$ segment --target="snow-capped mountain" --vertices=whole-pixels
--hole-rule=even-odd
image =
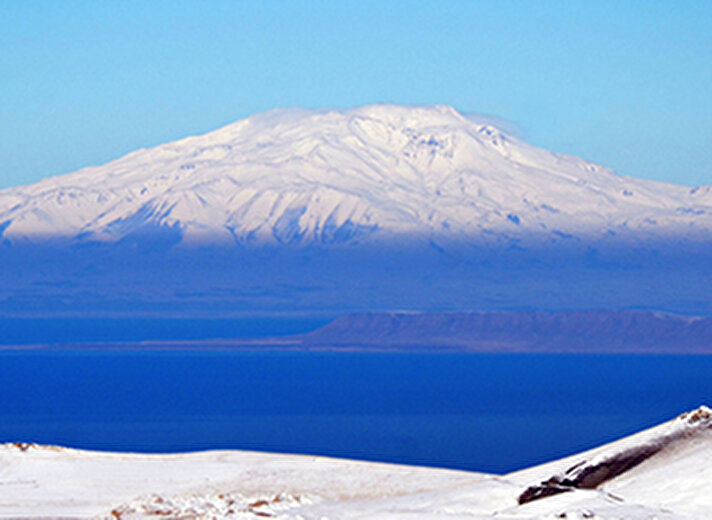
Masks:
[[[0,191],[0,236],[11,243],[50,239],[113,242],[137,235],[167,232],[184,244],[219,243],[266,244],[298,244],[363,243],[403,236],[439,240],[499,242],[532,238],[547,241],[644,236],[698,239],[712,236],[712,187],[691,188],[619,176],[611,170],[575,157],[553,153],[528,144],[482,120],[462,114],[447,106],[423,107],[376,105],[345,111],[282,110],[256,115],[212,132],[136,152],[102,166],[92,167],[30,185]]]

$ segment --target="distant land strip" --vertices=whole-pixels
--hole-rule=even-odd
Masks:
[[[392,348],[401,347],[405,349],[422,347],[470,352],[599,353],[658,353],[673,354],[712,353],[712,319],[707,317],[691,317],[651,311],[623,310],[593,310],[558,312],[519,312],[367,313],[346,315],[303,337],[304,346],[359,346],[363,348],[385,346]]]
[[[559,353],[620,354],[712,354],[712,318],[683,316],[652,311],[631,311],[593,310],[557,312],[382,312],[347,314],[312,332],[298,335],[260,338],[189,340],[130,341],[19,345],[2,345],[2,350],[205,350],[322,351],[341,352]]]

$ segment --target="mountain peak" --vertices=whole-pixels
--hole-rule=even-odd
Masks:
[[[363,117],[378,120],[402,127],[415,126],[463,124],[467,122],[467,118],[453,107],[446,105],[407,105],[385,104],[368,105],[343,112],[346,117]]]

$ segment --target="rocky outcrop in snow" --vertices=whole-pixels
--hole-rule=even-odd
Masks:
[[[636,442],[629,442],[629,446],[622,445],[617,449],[606,450],[589,459],[584,459],[576,463],[561,474],[554,475],[539,484],[528,487],[517,499],[520,504],[579,489],[595,489],[634,468],[662,451],[673,449],[676,444],[687,441],[701,429],[712,429],[712,410],[703,405],[698,410],[682,414],[676,421],[662,429],[647,433],[645,439],[640,439]]]

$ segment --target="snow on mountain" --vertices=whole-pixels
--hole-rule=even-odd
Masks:
[[[49,239],[114,242],[136,235],[164,233],[178,243],[303,244],[360,243],[405,236],[439,240],[499,242],[518,240],[535,235],[539,241],[564,241],[574,238],[632,237],[641,234],[657,237],[675,236],[694,240],[710,236],[712,229],[712,188],[690,188],[619,176],[610,170],[578,158],[550,152],[528,144],[482,120],[462,114],[447,106],[419,107],[376,105],[344,111],[280,110],[256,115],[206,134],[134,152],[108,164],[49,179],[30,185],[0,191],[0,236],[13,243]]]
[[[712,411],[704,406],[656,427],[583,453],[507,475],[492,475],[305,456],[228,451],[166,455],[110,454],[17,444],[0,446],[0,518],[91,518],[132,520],[157,518],[310,520],[315,519],[469,519],[532,520],[536,519],[663,520],[706,520],[712,507]]]

